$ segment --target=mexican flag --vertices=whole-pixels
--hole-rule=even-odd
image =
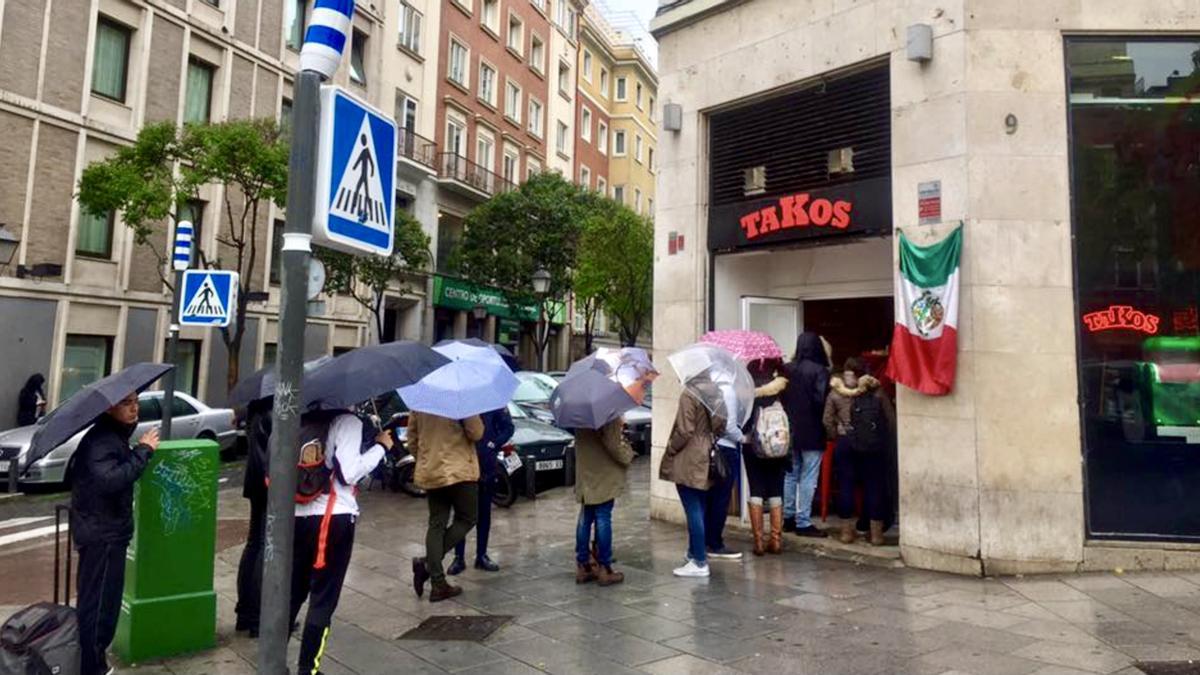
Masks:
[[[901,231],[899,246],[899,265],[895,286],[895,326],[886,375],[897,382],[927,395],[946,395],[953,389],[957,358],[957,328],[962,240],[961,225],[942,241],[926,247],[914,245]]]

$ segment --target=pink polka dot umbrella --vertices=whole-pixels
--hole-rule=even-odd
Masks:
[[[760,331],[742,330],[719,330],[709,332],[700,339],[700,343],[718,346],[727,350],[736,356],[740,360],[747,363],[762,360],[783,359],[783,352],[773,338],[769,335]]]

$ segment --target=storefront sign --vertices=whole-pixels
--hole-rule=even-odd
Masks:
[[[941,195],[941,181],[931,181],[918,184],[918,200],[919,222],[922,225],[932,224],[940,222],[942,218]]]
[[[434,280],[434,306],[451,309],[469,311],[478,305],[486,307],[490,315],[527,321],[535,321],[539,318],[536,304],[531,303],[512,306],[503,293],[496,289],[476,286],[465,281],[438,276]]]
[[[1094,333],[1103,331],[1124,329],[1137,331],[1152,335],[1157,334],[1159,330],[1160,318],[1154,315],[1138,310],[1131,306],[1123,305],[1113,305],[1106,309],[1083,315],[1083,320],[1089,332]]]
[[[773,198],[753,200],[711,207],[709,213],[709,248],[714,251],[751,247],[789,241],[856,234],[873,234],[891,231],[891,209],[890,178],[880,178],[859,181],[835,187],[806,191]],[[681,240],[675,247],[682,251]]]

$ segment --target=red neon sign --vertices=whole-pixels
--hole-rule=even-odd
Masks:
[[[1112,305],[1107,309],[1085,314],[1083,320],[1087,327],[1088,331],[1093,333],[1110,330],[1127,329],[1142,332],[1150,335],[1157,334],[1159,330],[1160,318],[1154,315],[1138,310],[1131,306],[1121,305]]]
[[[779,201],[778,206],[774,205],[748,213],[739,220],[748,240],[783,229],[814,226],[821,227],[829,226],[842,231],[851,225],[850,215],[854,205],[850,201],[822,199],[812,200],[808,192],[783,197]]]

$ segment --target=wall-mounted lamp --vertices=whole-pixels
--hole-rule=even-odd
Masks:
[[[928,24],[914,24],[907,27],[907,34],[906,51],[908,60],[919,63],[926,63],[932,60],[933,52],[933,33],[932,26]]]
[[[679,132],[682,128],[682,106],[677,103],[668,103],[663,106],[662,124],[665,131]]]

